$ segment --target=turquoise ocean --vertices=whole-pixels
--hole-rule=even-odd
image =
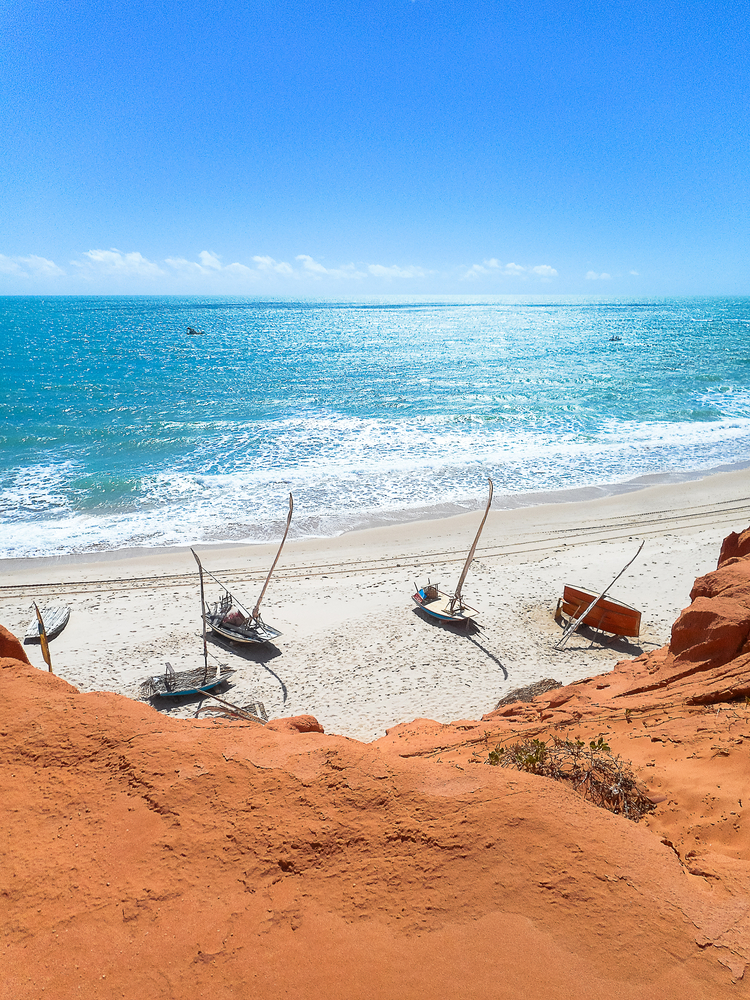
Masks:
[[[280,535],[290,490],[295,498],[294,536],[328,536],[357,527],[478,508],[486,497],[486,478],[493,476],[498,508],[540,501],[556,491],[629,488],[638,483],[679,480],[696,473],[750,462],[750,298],[671,299],[647,301],[524,298],[321,301],[153,297],[0,297],[0,557],[47,556],[127,547],[272,540]]]

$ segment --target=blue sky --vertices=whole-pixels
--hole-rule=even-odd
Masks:
[[[115,2],[111,0],[0,0],[0,294],[205,294],[333,296],[412,294],[584,294],[631,297],[677,294],[750,294],[749,6],[745,4],[607,2],[573,5],[535,1],[386,0],[364,4],[232,0]]]

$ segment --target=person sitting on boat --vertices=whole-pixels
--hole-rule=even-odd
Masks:
[[[222,623],[238,627],[244,625],[248,620],[240,611],[235,609],[229,613],[222,619]]]

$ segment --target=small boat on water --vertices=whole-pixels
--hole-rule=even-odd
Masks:
[[[438,585],[429,583],[423,587],[416,586],[412,598],[418,608],[430,616],[441,621],[459,625],[467,625],[469,621],[477,617],[480,612],[464,603],[462,596],[462,587],[472,561],[491,506],[493,491],[492,479],[488,479],[489,487],[489,495],[484,514],[460,575],[454,594],[450,595],[441,592]]]
[[[205,331],[200,331],[188,326],[187,329],[187,336],[200,336],[205,335]]]
[[[223,668],[218,664],[214,675],[210,674],[206,658],[204,666],[190,670],[176,672],[168,661],[165,665],[165,670],[164,674],[148,677],[140,686],[140,694],[142,698],[163,697],[178,697],[196,695],[210,691],[225,683],[230,676],[237,671],[233,668]]]
[[[53,639],[62,632],[68,622],[70,615],[70,608],[66,606],[57,606],[55,607],[45,607],[40,610],[41,620],[35,615],[28,627],[24,639],[24,644],[40,643],[42,624],[48,641]]]
[[[559,610],[572,621],[584,612],[581,624],[618,636],[638,638],[640,632],[641,612],[608,596],[596,602],[596,593],[574,586],[565,584]]]
[[[293,498],[290,492],[289,499],[289,507],[285,530],[275,558],[267,576],[259,597],[252,611],[248,610],[232,592],[213,574],[203,567],[200,559],[195,551],[191,549],[199,569],[204,635],[207,626],[222,639],[233,643],[248,644],[264,644],[280,636],[281,631],[263,622],[260,612],[261,603],[280,555],[289,530],[293,512]],[[208,603],[205,598],[204,585],[204,574],[211,578],[221,589],[221,595],[218,601]]]

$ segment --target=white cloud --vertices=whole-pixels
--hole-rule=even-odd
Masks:
[[[304,270],[317,276],[325,275],[329,273],[327,269],[321,264],[308,255],[301,254],[303,255],[297,255],[296,260],[301,261]]]
[[[543,280],[547,280],[558,276],[558,271],[549,265],[538,265],[531,267],[519,265],[514,262],[510,262],[504,265],[496,258],[485,259],[481,264],[474,264],[461,275],[461,280],[477,280],[483,277],[497,275],[514,278],[522,278],[526,279],[528,275],[535,275]]]
[[[204,268],[211,268],[217,270],[222,270],[222,265],[218,256],[211,252],[203,250],[199,254],[200,261]]]
[[[635,270],[631,270],[629,273],[630,275],[635,276],[639,276],[639,272]]]
[[[6,255],[0,255],[0,273],[16,275],[24,275],[25,273],[19,264],[17,259],[5,256]]]
[[[410,289],[424,287],[423,280],[438,275],[440,280],[464,280],[502,287],[505,280],[539,284],[558,277],[558,272],[548,264],[522,265],[512,262],[504,263],[493,257],[459,270],[432,271],[416,264],[350,263],[328,266],[305,252],[285,261],[263,254],[254,255],[245,263],[235,262],[224,264],[219,253],[207,249],[200,251],[193,260],[179,255],[153,260],[137,251],[126,252],[112,248],[88,250],[79,254],[66,271],[53,262],[37,255],[13,256],[0,254],[0,277],[4,289],[11,288],[72,293],[95,290],[101,294],[129,292],[152,294],[190,293],[194,291],[211,294],[254,294],[264,289],[281,295],[299,286],[326,288],[331,294],[336,286],[359,286],[363,291],[398,286]],[[590,272],[588,276],[606,280],[609,275]]]
[[[367,277],[367,273],[359,269],[353,264],[342,265],[336,268],[327,268],[308,255],[297,255],[296,260],[302,261],[303,269],[300,277],[313,277],[317,279],[325,278],[340,279],[354,279],[358,280]]]
[[[588,271],[585,277],[587,281],[588,280],[611,280],[611,276],[608,272],[603,272],[599,274],[593,271]]]
[[[91,250],[83,253],[84,261],[71,261],[72,265],[77,268],[85,277],[112,276],[131,278],[156,278],[164,276],[166,272],[157,264],[143,257],[139,252],[123,253],[114,248],[108,251],[100,250]]]
[[[291,265],[286,262],[278,262],[273,258],[269,256],[254,256],[253,260],[258,266],[258,271],[271,272],[287,276],[294,276],[294,270]]]
[[[31,273],[36,277],[55,277],[64,275],[66,272],[53,262],[45,258],[34,255],[30,255],[27,257],[22,257],[17,259],[26,266]]]
[[[239,263],[235,263],[228,265],[222,265],[217,255],[207,251],[202,251],[199,255],[200,263],[182,258],[166,258],[164,262],[176,272],[197,277],[211,278],[219,274],[237,277],[255,278],[257,274],[255,270]]]
[[[482,276],[487,274],[488,270],[484,265],[474,264],[461,277],[462,280],[477,280]]]
[[[0,254],[0,273],[12,275],[21,278],[53,278],[65,275],[65,271],[53,262],[45,258],[35,255],[10,257]]]
[[[175,258],[169,257],[165,259],[165,264],[176,271],[188,274],[192,273],[195,275],[205,273],[205,269],[199,263],[182,258]]]
[[[252,269],[238,262],[234,262],[221,268],[222,273],[238,277],[243,277],[256,276],[256,272]]]
[[[387,279],[398,278],[404,278],[425,277],[427,273],[422,267],[412,266],[404,268],[395,265],[387,266],[376,264],[371,264],[367,266],[368,273],[374,276]]]

